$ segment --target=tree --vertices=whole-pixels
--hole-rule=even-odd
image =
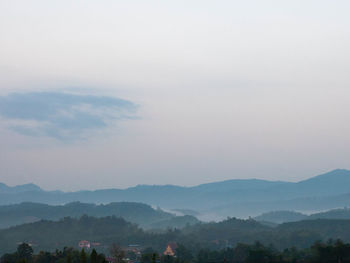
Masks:
[[[97,263],[97,256],[98,256],[96,251],[97,250],[93,249],[90,255],[90,263]]]
[[[16,262],[18,258],[17,255],[17,253],[13,253],[11,254],[7,253],[5,254],[0,258],[0,262],[5,263],[9,263]]]
[[[80,255],[80,263],[87,263],[87,257],[84,249],[82,249]]]
[[[97,255],[97,262],[100,263],[107,263],[106,259],[104,254],[100,253]]]
[[[161,257],[161,263],[173,263],[175,258],[173,256],[167,255],[165,255]]]
[[[37,263],[45,263],[54,262],[55,260],[55,258],[51,253],[42,251],[36,256],[35,257],[35,258],[34,262]]]
[[[31,246],[26,243],[21,243],[17,248],[17,254],[19,259],[23,259],[27,260],[31,259],[33,254],[33,250]]]
[[[184,245],[180,244],[179,244],[176,250],[177,257],[180,263],[181,262],[191,262],[193,258],[193,256],[190,250],[185,247]]]
[[[125,253],[123,249],[118,245],[117,244],[113,244],[110,249],[110,253],[113,258],[114,258],[116,263],[123,263],[124,261]]]
[[[153,253],[152,258],[152,263],[156,263],[157,259],[157,254],[155,253]]]
[[[152,263],[156,262],[159,257],[157,253],[153,248],[149,247],[142,251],[141,262],[144,263]]]

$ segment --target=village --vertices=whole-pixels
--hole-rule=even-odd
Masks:
[[[122,258],[122,262],[133,263],[137,263],[141,262],[142,253],[148,249],[138,244],[129,244],[128,246],[124,246],[114,245],[110,246],[104,245],[98,242],[94,242],[86,240],[82,240],[78,243],[78,247],[82,250],[84,249],[87,252],[94,249],[99,250],[107,250],[111,254],[106,257],[106,261],[110,263],[119,263],[117,258]],[[172,257],[176,257],[176,250],[178,246],[176,242],[169,242],[164,249],[161,256]],[[157,259],[156,262],[160,262]]]

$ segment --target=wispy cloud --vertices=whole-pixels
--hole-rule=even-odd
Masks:
[[[4,118],[10,121],[9,128],[18,133],[29,136],[47,136],[62,140],[66,140],[82,138],[87,132],[105,128],[116,120],[133,118],[137,107],[133,102],[119,98],[103,96],[83,95],[67,93],[53,92],[29,92],[27,93],[12,93],[5,96],[0,96],[0,115]]]

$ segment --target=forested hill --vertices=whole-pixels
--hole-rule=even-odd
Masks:
[[[242,217],[255,216],[265,212],[276,210],[321,211],[347,206],[350,201],[350,171],[339,169],[295,183],[291,182],[271,181],[255,179],[246,179],[242,180],[236,179],[199,185],[192,187],[185,187],[170,185],[141,185],[125,189],[106,189],[91,191],[65,192],[59,191],[45,191],[34,185],[17,186],[12,188],[2,184],[0,186],[0,201],[1,205],[20,203],[25,201],[36,202],[43,202],[54,205],[63,204],[75,201],[94,203],[108,203],[118,201],[141,202],[167,209],[179,209],[194,210],[200,213],[200,219],[222,219],[228,216]]]
[[[278,224],[290,222],[295,222],[303,220],[320,219],[350,219],[350,209],[348,208],[344,208],[340,209],[334,209],[327,211],[312,214],[308,215],[298,212],[290,211],[275,211],[264,213],[261,215],[254,218],[256,220],[260,222],[268,222]]]
[[[84,216],[79,219],[65,218],[59,221],[47,221],[45,220],[33,223],[26,224],[4,230],[0,230],[0,253],[2,253],[14,250],[18,243],[25,242],[31,244],[35,250],[52,250],[56,248],[60,248],[67,246],[78,247],[78,242],[82,240],[88,240],[105,244],[119,243],[122,244],[133,244],[141,241],[150,239],[141,229],[121,218],[112,217],[96,218]]]
[[[268,222],[278,224],[289,222],[294,222],[303,220],[308,218],[308,216],[302,213],[293,211],[272,211],[270,212],[264,213],[256,217],[254,217],[254,219],[260,222]]]
[[[58,220],[64,217],[80,217],[83,215],[87,215],[97,217],[113,216],[121,217],[130,222],[135,223],[145,228],[155,227],[159,228],[176,227],[180,228],[185,226],[188,224],[194,224],[199,222],[194,216],[177,216],[159,209],[154,209],[150,206],[142,203],[126,202],[117,202],[104,205],[103,204],[99,205],[76,202],[56,206],[37,203],[27,203],[29,202],[15,205],[0,206],[0,228],[5,228],[11,226],[38,221],[42,219],[51,220]]]
[[[183,244],[192,250],[199,250],[203,248],[219,249],[229,246],[234,246],[239,243],[246,243],[251,244],[258,240],[266,245],[272,244],[278,249],[283,249],[289,247],[310,247],[315,241],[341,238],[346,242],[350,242],[350,220],[328,220],[324,219],[303,221],[283,224],[276,227],[267,227],[253,220],[243,220],[232,218],[216,223],[203,223],[187,227],[181,230],[168,230],[161,233],[155,233],[143,230],[135,225],[120,218],[112,217],[96,218],[84,216],[79,219],[65,218],[59,221],[41,221],[14,227],[8,229],[0,230],[0,253],[13,251],[20,242],[30,243],[36,251],[43,250],[52,250],[66,246],[77,247],[79,240],[87,240],[94,243],[98,243],[97,248],[101,250],[106,249],[115,242],[123,246],[136,243],[142,247],[152,247],[161,252],[169,241]]]

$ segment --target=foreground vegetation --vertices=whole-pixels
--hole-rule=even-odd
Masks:
[[[110,250],[110,255],[107,259],[104,254],[99,253],[94,249],[87,252],[83,249],[79,251],[75,249],[66,247],[62,250],[55,250],[55,252],[46,252],[42,251],[37,254],[33,254],[33,249],[27,244],[23,243],[19,245],[16,252],[5,254],[0,259],[1,263],[105,263],[109,262],[118,263],[136,262],[145,263],[230,263],[329,263],[350,263],[350,244],[343,243],[341,240],[334,241],[330,240],[326,243],[317,242],[310,247],[305,249],[289,248],[280,251],[271,246],[265,246],[257,241],[254,245],[240,244],[233,248],[227,248],[219,250],[201,249],[196,252],[180,244],[176,250],[176,256],[165,256],[157,251],[150,248],[145,249],[140,255],[129,253],[124,251],[118,246],[112,246]]]
[[[6,229],[0,231],[0,255],[13,251],[20,242],[31,243],[36,253],[42,250],[47,251],[53,251],[60,246],[77,247],[80,240],[86,240],[99,244],[96,248],[105,253],[111,244],[115,243],[125,246],[136,244],[142,247],[152,247],[159,251],[165,247],[168,242],[175,242],[183,245],[196,253],[202,248],[208,248],[214,250],[218,250],[228,247],[233,247],[240,243],[252,244],[257,240],[266,245],[272,244],[276,249],[281,250],[289,247],[304,248],[310,247],[314,242],[319,240],[324,242],[331,238],[335,240],[340,239],[346,242],[350,242],[350,220],[309,220],[283,224],[276,227],[269,227],[253,220],[243,220],[232,218],[216,223],[202,223],[192,226],[188,226],[182,229],[171,229],[156,232],[143,230],[135,224],[128,222],[121,218],[113,217],[97,218],[86,216],[79,218],[65,218],[59,221],[50,221],[44,220]]]

